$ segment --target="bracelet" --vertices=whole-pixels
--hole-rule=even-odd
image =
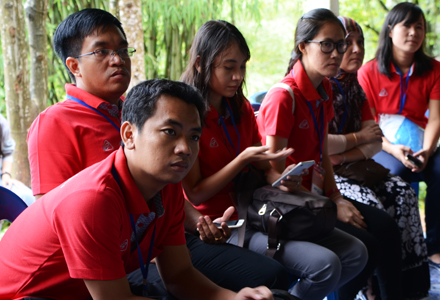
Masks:
[[[8,172],[2,172],[1,175],[1,177],[4,177],[2,176],[6,174],[9,175],[10,178],[12,178],[11,174]]]
[[[355,133],[352,133],[355,140],[355,146],[357,146],[357,142],[358,144],[357,138]]]
[[[342,154],[343,158],[343,161],[339,164],[342,165],[346,162],[346,156]]]

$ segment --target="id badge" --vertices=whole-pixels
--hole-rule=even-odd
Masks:
[[[323,195],[324,186],[325,170],[320,165],[316,164],[315,163],[313,170],[312,183],[311,192],[318,195]]]

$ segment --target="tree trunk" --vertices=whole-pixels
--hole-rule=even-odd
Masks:
[[[157,30],[155,25],[151,25],[148,31],[147,51],[148,51],[147,63],[148,65],[148,78],[151,79],[157,77],[156,68],[156,54],[157,34]]]
[[[172,35],[171,56],[171,62],[170,79],[173,80],[177,80],[179,79],[182,72],[182,59],[181,50],[182,52],[181,45],[181,40],[179,32],[179,28],[176,24],[172,29]]]
[[[109,0],[109,12],[113,14],[115,17],[119,19],[119,9],[118,5],[117,0]]]
[[[135,55],[131,59],[131,68],[132,74],[129,89],[138,83],[146,79],[145,68],[144,34],[142,26],[142,15],[141,0],[119,0],[119,9],[120,19],[122,23],[130,46],[134,47],[136,51]]]
[[[47,0],[27,0],[25,6],[27,26],[29,38],[30,52],[31,70],[30,87],[31,101],[37,110],[32,117],[36,117],[38,113],[44,110],[47,104],[48,94],[48,77],[47,54],[47,33],[46,26],[47,4]]]
[[[13,176],[27,185],[30,185],[30,176],[27,147],[26,139],[28,130],[34,118],[32,112],[37,112],[30,99],[28,69],[27,66],[28,47],[25,38],[23,7],[21,0],[0,0],[1,34],[3,52],[4,72],[5,81],[4,85],[7,110],[7,116],[10,124],[12,137],[16,140],[16,148],[14,154]]]

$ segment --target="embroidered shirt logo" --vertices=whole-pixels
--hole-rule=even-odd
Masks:
[[[385,88],[381,90],[379,94],[380,97],[384,97],[388,96],[388,94]]]
[[[217,147],[219,146],[215,138],[213,136],[210,142],[210,147],[213,148]]]
[[[307,120],[308,119],[305,119],[300,123],[299,128],[303,129],[307,129],[309,128],[309,124]]]
[[[121,252],[126,251],[128,247],[128,239],[126,239],[120,246]]]
[[[115,148],[106,140],[105,139],[103,146],[103,150],[106,151],[111,151]]]

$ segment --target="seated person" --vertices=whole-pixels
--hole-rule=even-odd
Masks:
[[[130,48],[121,23],[110,13],[97,9],[85,9],[68,16],[58,27],[54,36],[54,49],[65,65],[73,84],[66,84],[66,100],[51,106],[41,113],[31,126],[28,136],[29,157],[34,194],[41,195],[50,191],[84,169],[104,159],[117,150],[121,142],[120,129],[120,109],[124,99],[123,95],[129,86],[131,70],[131,57],[134,53],[134,49]],[[264,285],[270,288],[288,289],[287,273],[279,263],[250,251],[224,243],[230,232],[227,227],[223,227],[224,239],[217,241],[213,238],[204,240],[213,244],[204,243],[193,234],[196,230],[199,219],[205,220],[200,213],[187,203],[185,209],[186,218],[185,223],[187,245],[190,251],[193,265],[212,281],[225,288],[237,291],[244,287]],[[201,225],[218,235],[222,234],[209,219]],[[160,280],[155,265],[151,263],[150,282]],[[134,285],[138,274],[130,274],[129,279]],[[219,220],[226,220],[231,212],[227,211],[225,217]]]
[[[237,294],[214,284],[193,267],[185,244],[184,225],[184,199],[180,181],[188,173],[197,157],[205,107],[204,100],[196,90],[183,83],[166,80],[150,80],[135,86],[128,95],[122,114],[121,134],[123,145],[104,160],[82,171],[50,192],[22,213],[12,224],[0,243],[0,271],[1,277],[0,298],[18,299],[26,296],[62,299],[145,299],[132,295],[126,275],[139,267],[139,261],[146,262],[155,257],[160,274],[168,291],[180,299],[272,299],[272,293],[265,287],[245,288]],[[143,296],[149,297],[145,288]]]
[[[364,56],[364,38],[362,30],[358,23],[351,19],[343,17],[339,17],[347,32],[346,40],[348,44],[347,51],[344,55],[338,74],[334,78],[330,78],[333,92],[333,105],[336,117],[329,123],[329,133],[328,144],[330,157],[336,171],[340,168],[345,168],[354,162],[360,161],[370,158],[382,149],[382,131],[374,120],[366,96],[357,79],[357,71],[361,67]],[[402,259],[402,271],[394,270],[394,278],[402,278],[402,289],[405,299],[410,299],[428,294],[429,286],[429,272],[427,258],[427,249],[424,240],[418,206],[418,198],[411,186],[396,175],[388,174],[385,178],[370,186],[363,186],[356,180],[335,174],[335,180],[338,188],[343,195],[359,202],[379,208],[388,212],[399,226],[401,239]]]
[[[425,212],[426,230],[426,240],[431,277],[438,279],[440,275],[440,220],[438,216],[440,212],[440,202],[438,198],[440,191],[440,150],[437,146],[440,134],[440,62],[425,53],[426,19],[423,11],[418,5],[408,2],[403,2],[396,5],[388,14],[383,24],[379,39],[379,46],[374,59],[366,63],[359,71],[359,82],[365,92],[374,116],[384,132],[383,143],[383,150],[376,154],[373,159],[387,168],[407,182],[422,181],[427,183]],[[410,145],[403,142],[392,143],[391,137],[383,122],[388,119],[399,117],[405,117],[405,123],[411,124],[416,128],[423,128],[422,145],[417,149]],[[409,35],[416,36],[409,47],[402,47],[402,42],[406,40]],[[406,159],[408,153],[421,160],[421,166]],[[428,118],[424,115],[428,108],[430,112]]]
[[[15,142],[10,135],[10,128],[7,120],[0,113],[0,152],[1,170],[0,185],[4,187],[9,189],[20,197],[28,206],[33,203],[35,199],[30,188],[29,188],[20,181],[13,179],[11,173],[13,161],[13,153],[15,149]]]
[[[182,182],[188,199],[201,213],[216,217],[221,216],[225,208],[236,202],[233,179],[250,163],[265,171],[268,182],[272,183],[279,178],[285,167],[275,172],[268,161],[285,160],[287,156],[292,154],[293,149],[281,149],[276,153],[268,153],[269,148],[261,145],[257,124],[250,104],[243,96],[243,82],[246,71],[246,64],[250,57],[250,52],[245,39],[238,29],[227,21],[207,21],[198,31],[191,48],[189,62],[181,80],[198,88],[210,105],[210,109],[204,120],[206,125],[200,140],[200,152],[194,165]],[[367,259],[365,246],[357,239],[335,228],[328,234],[313,241],[282,240],[278,251],[272,257],[284,266],[292,277],[300,279],[290,292],[295,296],[305,300],[314,300],[321,299],[343,285],[361,271]],[[247,227],[243,246],[260,254],[265,254],[268,246],[266,234]],[[301,180],[301,176],[290,176],[283,183],[282,189],[297,187]],[[229,242],[238,244],[238,234],[235,229]]]

